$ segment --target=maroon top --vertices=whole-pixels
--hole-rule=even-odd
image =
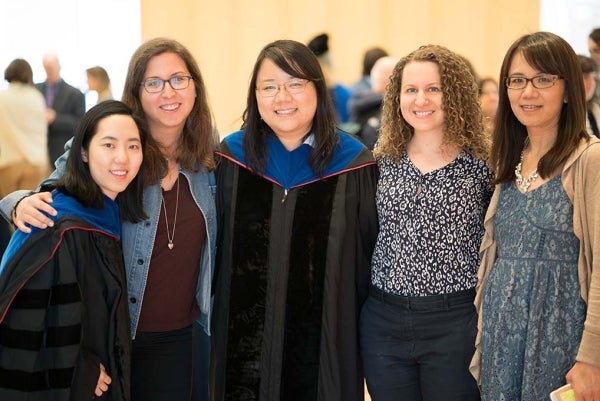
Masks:
[[[170,191],[162,191],[168,218],[168,231],[173,239],[173,249],[169,249],[164,207],[161,206],[149,270],[138,327],[138,331],[147,332],[158,332],[175,330],[191,325],[200,313],[195,297],[199,272],[200,260],[204,248],[206,236],[205,220],[203,215],[192,196],[189,185],[184,175],[179,174],[179,197],[176,223],[174,228],[178,184],[176,182]]]

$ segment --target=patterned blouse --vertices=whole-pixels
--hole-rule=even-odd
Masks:
[[[492,173],[486,162],[463,152],[456,159],[442,168],[423,174],[412,163],[405,152],[399,163],[385,157],[378,159],[380,171],[376,198],[380,228],[372,261],[371,281],[374,286],[388,293],[409,296],[423,296],[445,294],[468,289],[475,287],[477,280],[477,271],[480,260],[478,252],[484,232],[483,221],[493,190],[489,183],[492,178]]]

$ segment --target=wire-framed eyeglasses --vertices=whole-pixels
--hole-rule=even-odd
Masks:
[[[287,81],[281,84],[271,82],[259,84],[255,90],[263,97],[274,97],[279,91],[283,87],[290,94],[298,94],[304,91],[307,85],[311,81],[303,79],[295,78]]]
[[[168,79],[155,78],[151,78],[144,80],[141,84],[148,93],[157,93],[163,91],[166,83],[168,82],[172,89],[177,90],[182,90],[188,88],[190,82],[193,78],[190,76],[174,76]]]
[[[510,76],[505,78],[505,83],[507,88],[512,89],[524,89],[527,85],[528,82],[531,82],[534,88],[541,89],[545,89],[554,86],[557,80],[561,79],[563,78],[557,75],[547,74],[539,74],[531,78],[526,78],[522,76]]]

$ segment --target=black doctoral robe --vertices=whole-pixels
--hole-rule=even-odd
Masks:
[[[105,209],[84,208],[73,198],[55,191],[53,195],[53,205],[58,211],[54,226],[31,234],[16,233],[6,252],[11,257],[6,259],[0,274],[0,401],[92,401],[99,375],[101,362],[113,380],[108,389],[99,400],[130,401],[130,370],[131,342],[125,272],[119,238],[121,224],[117,204],[107,200]]]
[[[358,333],[358,315],[368,293],[371,257],[377,233],[375,198],[377,168],[371,153],[359,142],[345,134],[340,134],[340,143],[324,176],[320,178],[313,177],[306,160],[310,147],[306,143],[297,150],[286,153],[276,138],[269,138],[269,157],[265,175],[254,174],[246,166],[242,146],[243,131],[228,136],[223,142],[221,152],[222,159],[217,172],[218,187],[217,200],[219,234],[212,331],[211,380],[213,401],[235,400],[354,401],[363,400],[364,392]]]

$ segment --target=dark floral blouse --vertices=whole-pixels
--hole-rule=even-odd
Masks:
[[[492,178],[492,173],[486,162],[463,152],[458,157],[442,168],[423,174],[413,164],[405,153],[399,163],[387,157],[378,159],[380,173],[376,197],[380,229],[372,261],[372,285],[389,293],[408,296],[421,296],[445,294],[473,288],[477,281],[477,271],[480,260],[478,252],[484,232],[483,221],[493,190],[489,183]]]

